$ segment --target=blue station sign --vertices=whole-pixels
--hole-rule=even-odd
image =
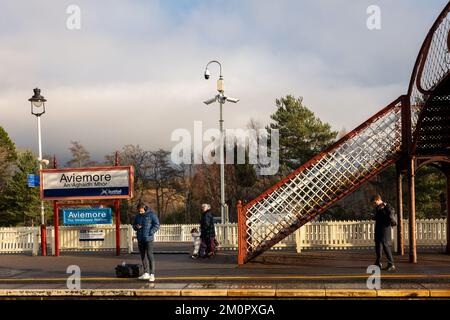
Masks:
[[[63,209],[63,223],[67,225],[75,225],[98,224],[112,224],[112,212],[111,208],[92,208],[86,209],[84,208],[80,209]]]
[[[28,183],[28,187],[39,187],[40,185],[40,176],[38,175],[32,174],[28,174],[27,177]]]

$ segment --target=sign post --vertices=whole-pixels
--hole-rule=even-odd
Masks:
[[[118,162],[116,158],[116,166],[108,167],[77,168],[63,169],[51,169],[41,170],[40,182],[41,200],[55,200],[54,206],[55,214],[54,218],[55,230],[55,256],[59,256],[59,218],[58,209],[61,205],[57,201],[68,200],[101,200],[115,199],[114,206],[116,217],[116,254],[120,256],[120,203],[118,199],[129,199],[133,197],[133,191],[134,171],[132,166],[117,166]],[[75,204],[71,203],[63,206],[84,206],[88,205],[87,203]],[[101,205],[98,201],[95,205]]]
[[[120,203],[119,199],[114,201],[114,205],[116,216],[115,220],[116,222],[116,255],[119,256],[121,248],[120,247],[121,238],[120,231]],[[118,167],[119,165],[119,153],[115,151],[115,166]]]
[[[116,255],[119,256],[120,254],[120,249],[121,251],[120,244],[120,204],[119,200],[115,200],[114,203],[115,212],[116,216],[115,215],[116,229]]]

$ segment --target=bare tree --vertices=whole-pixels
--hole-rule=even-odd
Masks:
[[[78,141],[71,141],[71,145],[69,149],[72,155],[72,159],[67,162],[67,166],[72,167],[77,167],[92,166],[96,164],[96,163],[90,160],[90,154],[82,144]]]
[[[159,217],[161,218],[167,216],[170,210],[185,202],[183,192],[185,192],[184,173],[183,168],[170,162],[170,152],[164,150],[150,151],[143,150],[139,145],[133,145],[125,145],[119,153],[120,165],[130,165],[134,167],[134,185],[135,197],[127,203],[132,209],[128,210],[128,215],[134,214],[134,209],[137,204],[144,202],[154,205]],[[115,154],[105,155],[105,162],[111,166],[114,162]]]
[[[151,162],[150,153],[144,150],[138,145],[127,144],[123,147],[121,151],[118,152],[119,160],[119,164],[133,166],[134,170],[134,197],[128,202],[129,210],[127,210],[127,219],[131,221],[131,217],[134,213],[134,208],[140,203],[145,202],[145,193],[149,186],[146,176]],[[105,156],[106,165],[114,165],[115,161],[115,153],[113,153]]]
[[[150,152],[151,163],[147,174],[151,187],[155,190],[156,196],[156,207],[159,217],[163,217],[167,214],[169,206],[173,205],[177,202],[183,202],[182,192],[183,186],[183,172],[182,168],[170,162],[169,159],[170,152],[160,149],[159,150]]]
[[[337,137],[337,141],[338,140],[345,136],[348,132],[344,126],[339,132]]]
[[[192,162],[189,164],[183,164],[185,163],[180,164],[180,168],[182,173],[183,179],[182,178],[183,186],[182,186],[184,193],[184,220],[187,224],[187,222],[192,220],[193,202],[194,177],[195,171],[194,164],[193,166]]]

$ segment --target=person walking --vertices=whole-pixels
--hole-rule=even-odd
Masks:
[[[372,198],[372,203],[374,207],[374,213],[373,218],[375,221],[375,240],[376,260],[375,264],[381,268],[382,268],[381,259],[382,255],[382,251],[384,251],[388,262],[387,266],[384,270],[392,271],[396,270],[390,246],[391,244],[391,227],[396,225],[395,218],[393,212],[389,205],[384,202],[383,201],[380,195],[377,195]]]
[[[139,251],[140,253],[144,271],[143,275],[138,278],[140,280],[147,280],[151,282],[155,281],[155,267],[153,251],[154,234],[159,230],[160,225],[159,220],[155,213],[147,206],[141,203],[138,207],[138,212],[135,217],[133,224],[133,229],[137,232],[137,236]]]
[[[208,204],[202,204],[201,208],[202,212],[200,223],[200,237],[201,239],[200,252],[199,256],[203,258],[206,257],[210,257],[214,256],[215,252],[215,234],[214,217],[211,211],[211,206]]]

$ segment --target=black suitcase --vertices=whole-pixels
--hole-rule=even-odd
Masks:
[[[116,276],[119,278],[135,278],[139,277],[140,269],[140,265],[136,264],[121,264],[116,266],[115,270],[116,272]]]

